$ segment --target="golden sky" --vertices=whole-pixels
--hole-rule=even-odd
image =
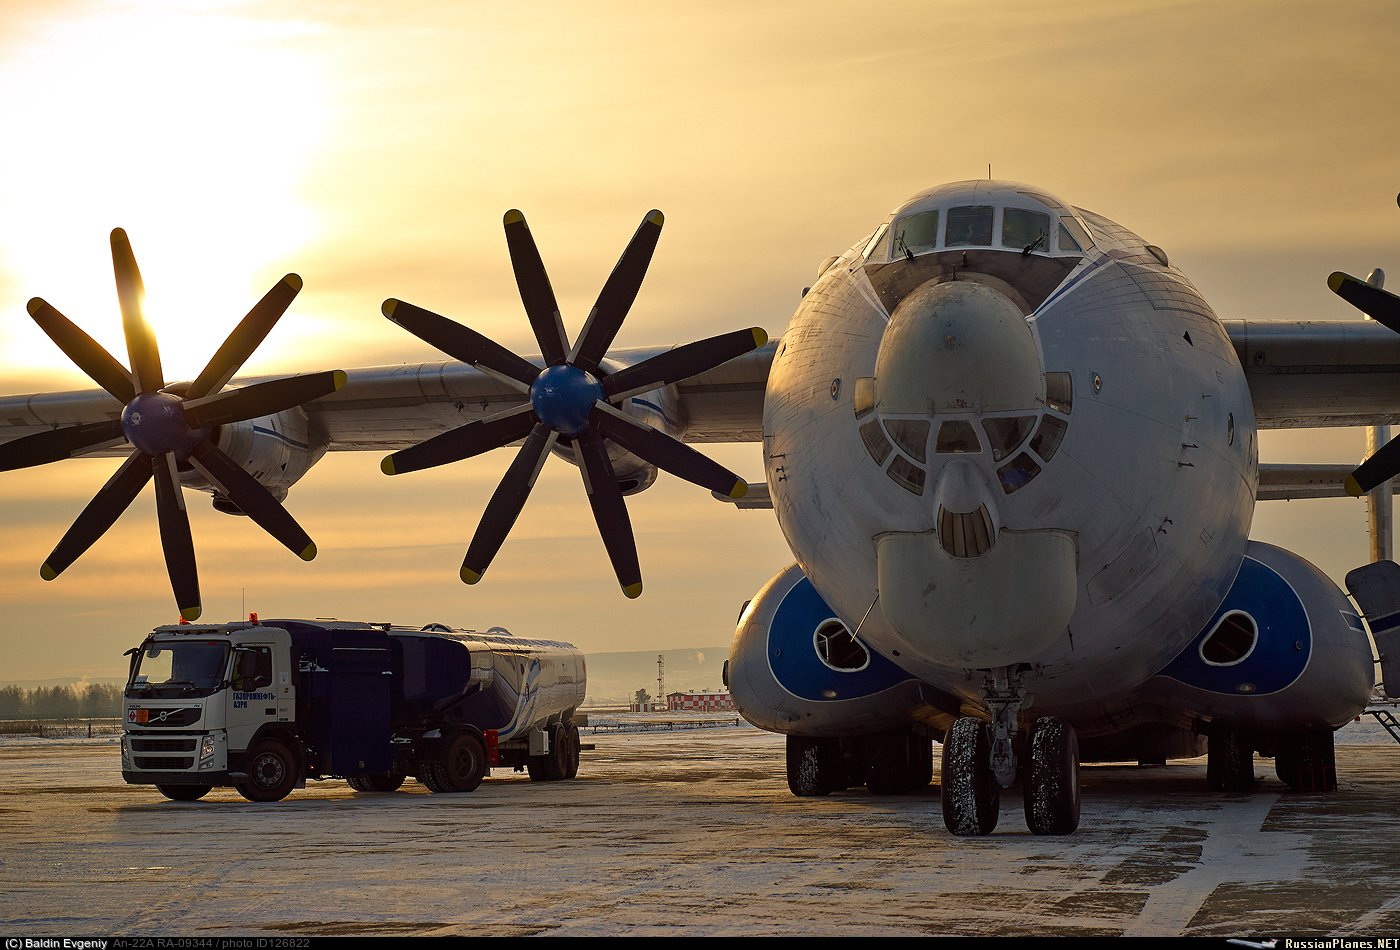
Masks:
[[[193,376],[246,309],[285,272],[301,273],[306,286],[247,371],[307,371],[439,358],[379,315],[381,299],[396,295],[450,315],[523,352],[534,346],[512,279],[499,219],[512,206],[528,215],[571,331],[576,332],[627,238],[650,207],[666,212],[666,234],[618,345],[678,343],[753,324],[779,334],[820,261],[850,245],[908,195],[937,183],[986,175],[1029,181],[1120,222],[1165,248],[1225,318],[1350,319],[1354,314],[1325,289],[1328,272],[1391,265],[1399,284],[1400,77],[1394,64],[1400,5],[1376,2],[991,2],[825,3],[476,3],[10,2],[0,21],[0,393],[88,386],[25,314],[25,300],[40,294],[124,358],[106,235],[125,227],[141,266],[169,377]],[[203,496],[189,495],[207,620],[284,615],[508,627],[520,634],[568,639],[591,651],[726,645],[741,604],[791,559],[770,512],[734,512],[668,475],[629,503],[648,589],[637,603],[619,594],[573,466],[552,459],[487,579],[468,589],[456,577],[462,554],[511,450],[439,470],[386,480],[373,453],[329,456],[294,488],[287,505],[317,541],[322,555],[304,565],[249,523],[213,513]],[[117,463],[86,460],[0,475],[0,626],[6,648],[0,681],[120,673],[123,650],[174,613],[148,491],[103,539],[55,583],[40,581],[37,566]],[[1296,549],[1337,578],[1367,558],[1363,505],[1344,500],[1261,504],[1254,536]],[[1358,459],[1360,432],[1265,434],[1264,461]],[[757,445],[711,447],[710,454],[751,480],[762,476]]]

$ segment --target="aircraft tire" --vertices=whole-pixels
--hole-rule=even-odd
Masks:
[[[212,786],[206,785],[179,785],[157,784],[156,788],[162,795],[171,800],[185,802],[197,801],[206,795],[212,790]]]
[[[249,750],[247,760],[248,778],[238,783],[236,788],[246,799],[256,802],[267,802],[278,801],[286,797],[295,786],[298,778],[298,761],[292,750],[282,741],[275,739],[261,739]]]
[[[1295,791],[1310,793],[1323,793],[1335,791],[1337,786],[1333,732],[1328,727],[1309,729],[1281,737],[1275,760],[1275,770],[1278,778]]]
[[[932,741],[918,735],[909,727],[868,737],[865,743],[865,785],[872,795],[906,794],[926,787],[932,779]]]
[[[945,738],[942,755],[941,804],[945,825],[952,834],[960,836],[979,836],[988,834],[996,827],[1000,802],[1000,789],[991,771],[991,737],[989,724],[973,717],[963,717],[954,721]]]
[[[1024,772],[1024,808],[1027,825],[1035,835],[1066,835],[1076,830],[1079,822],[1081,799],[1079,776],[1079,752],[1076,732],[1070,724],[1059,718],[1045,717],[1035,721],[1031,730]]]
[[[836,774],[840,768],[839,744],[838,740],[789,735],[786,738],[786,767],[789,789],[795,795],[801,797],[816,797],[828,795],[833,790],[843,787]]]
[[[1246,730],[1236,725],[1217,721],[1212,724],[1208,737],[1207,782],[1213,790],[1230,793],[1242,793],[1251,791],[1255,784],[1252,739]]]

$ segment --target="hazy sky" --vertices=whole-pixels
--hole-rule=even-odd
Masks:
[[[682,342],[753,324],[779,335],[820,260],[850,245],[907,196],[934,184],[986,175],[1028,181],[1121,222],[1167,250],[1225,318],[1351,319],[1355,314],[1325,289],[1328,272],[1391,265],[1400,284],[1400,69],[1394,64],[1400,5],[1377,2],[1096,2],[726,3],[221,3],[8,1],[0,26],[0,393],[89,386],[26,315],[25,300],[41,294],[125,359],[106,236],[119,225],[132,237],[169,376],[193,376],[236,321],[286,271],[300,272],[307,285],[247,371],[307,371],[439,358],[378,313],[383,297],[398,296],[450,315],[523,352],[534,346],[512,278],[499,219],[508,207],[526,211],[571,331],[575,333],[627,238],[650,207],[666,212],[666,233],[619,345]],[[259,613],[508,628],[601,651],[728,644],[740,605],[791,559],[771,512],[735,512],[669,476],[629,502],[647,587],[637,603],[619,594],[573,466],[551,458],[513,534],[480,586],[462,586],[456,570],[490,492],[514,453],[510,451],[389,481],[372,453],[329,456],[294,488],[287,505],[317,541],[322,555],[304,565],[251,524],[214,513],[203,495],[189,494],[207,620]],[[144,630],[175,617],[148,490],[109,534],[53,584],[40,581],[37,567],[117,463],[85,459],[0,475],[0,680],[118,673]],[[1364,505],[1343,500],[1261,504],[1254,536],[1296,549],[1337,578],[1367,558]],[[1364,446],[1359,430],[1263,436],[1264,461],[1356,461]],[[752,480],[763,474],[758,445],[712,446],[711,455]]]

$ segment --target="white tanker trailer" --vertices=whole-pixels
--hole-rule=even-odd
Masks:
[[[433,624],[423,629],[354,622],[256,619],[219,625],[187,624],[157,627],[131,655],[122,744],[122,775],[128,783],[153,785],[169,799],[195,801],[216,786],[234,786],[250,801],[277,801],[310,779],[344,778],[359,791],[395,791],[410,774],[434,792],[471,792],[494,767],[510,767],[540,781],[574,778],[578,768],[580,744],[576,711],[585,697],[585,657],[569,643],[515,637],[497,627],[485,633]]]

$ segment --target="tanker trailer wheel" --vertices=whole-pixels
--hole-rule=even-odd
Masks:
[[[171,800],[185,802],[195,801],[201,799],[210,792],[213,786],[205,785],[179,785],[157,784],[156,788],[162,795]]]
[[[570,756],[566,747],[567,743],[566,733],[561,724],[556,723],[548,727],[549,751],[543,755],[530,757],[527,762],[527,771],[532,781],[555,781],[567,777]]]
[[[470,732],[463,731],[453,734],[447,741],[442,760],[429,764],[428,769],[433,778],[425,783],[432,792],[471,792],[478,788],[485,775],[487,768],[485,748],[480,738]]]
[[[579,730],[576,724],[571,721],[566,724],[566,730],[568,754],[568,766],[563,778],[572,779],[577,776],[580,763],[581,738]]]
[[[261,802],[277,801],[286,797],[295,786],[298,778],[297,759],[291,749],[283,742],[275,739],[262,739],[249,750],[247,767],[248,777],[237,784],[237,790],[250,801]]]

